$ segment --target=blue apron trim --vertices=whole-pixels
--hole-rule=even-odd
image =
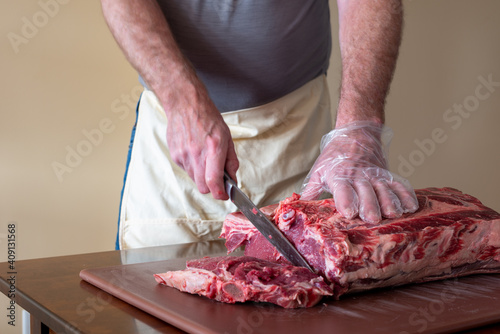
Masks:
[[[136,129],[138,117],[139,107],[142,94],[138,101],[136,108],[136,119],[133,127],[131,133],[131,137],[128,151],[126,164],[124,177],[123,180],[123,184],[120,197],[119,213],[118,218],[118,227],[116,239],[115,244],[115,249],[118,250],[120,249],[119,242],[119,233],[121,210],[124,190],[131,158],[132,149],[135,136]]]

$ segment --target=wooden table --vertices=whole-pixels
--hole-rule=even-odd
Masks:
[[[195,257],[211,254],[225,254],[226,250],[222,242],[217,242],[155,247],[122,251],[113,251],[48,258],[16,261],[13,271],[8,262],[0,263],[0,292],[9,296],[9,290],[14,290],[16,304],[31,314],[32,333],[49,333],[49,328],[58,333],[182,333],[184,332],[108,294],[81,280],[78,275],[81,269],[157,261],[174,258]],[[21,323],[20,309],[16,309],[16,325]],[[15,276],[15,288],[11,289],[10,280],[11,276]]]
[[[156,247],[122,251],[114,251],[28,260],[16,261],[14,269],[9,268],[9,263],[0,263],[0,291],[8,296],[11,287],[11,276],[15,277],[15,303],[31,314],[32,333],[49,333],[49,328],[58,333],[183,333],[182,331],[126,303],[79,279],[79,272],[85,268],[105,267],[117,265],[158,261],[175,258],[198,257],[206,255],[221,255],[226,253],[222,241],[215,242]],[[500,324],[466,332],[477,334],[500,334]],[[20,314],[16,314],[16,322],[20,324]]]

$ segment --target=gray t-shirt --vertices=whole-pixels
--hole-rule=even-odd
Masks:
[[[270,102],[291,92],[311,80],[327,71],[331,49],[331,36],[328,0],[159,0],[158,2],[183,53],[190,60],[219,110],[223,112],[253,107]]]

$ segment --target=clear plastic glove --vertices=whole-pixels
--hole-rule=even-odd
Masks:
[[[345,218],[352,219],[358,215],[364,221],[372,223],[379,222],[383,217],[390,218],[400,217],[403,213],[414,212],[418,209],[418,202],[414,190],[406,179],[390,172],[387,166],[386,151],[393,132],[388,128],[372,122],[355,122],[343,127],[335,129],[322,138],[320,154],[303,185],[301,198],[305,200],[311,200],[319,198],[324,191],[332,194],[338,210]]]

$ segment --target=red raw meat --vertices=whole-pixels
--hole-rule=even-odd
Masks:
[[[478,273],[500,273],[500,214],[482,204],[478,199],[451,188],[429,188],[416,190],[420,209],[415,213],[392,219],[386,219],[377,224],[366,223],[359,219],[349,220],[340,216],[332,199],[313,201],[304,201],[296,194],[280,203],[263,209],[304,256],[312,267],[334,285],[334,297],[338,298],[341,294],[375,288],[442,279]],[[227,215],[221,236],[226,239],[226,246],[229,252],[245,244],[245,255],[283,263],[287,262],[240,212]]]
[[[314,274],[304,268],[280,264],[246,256],[238,257],[224,256],[222,257],[207,257],[197,260],[188,261],[185,270],[173,271],[155,275],[156,281],[184,292],[205,296],[209,298],[228,303],[251,301],[268,302],[287,308],[309,307],[318,303],[323,297],[334,294],[331,287],[325,283],[323,277]]]

